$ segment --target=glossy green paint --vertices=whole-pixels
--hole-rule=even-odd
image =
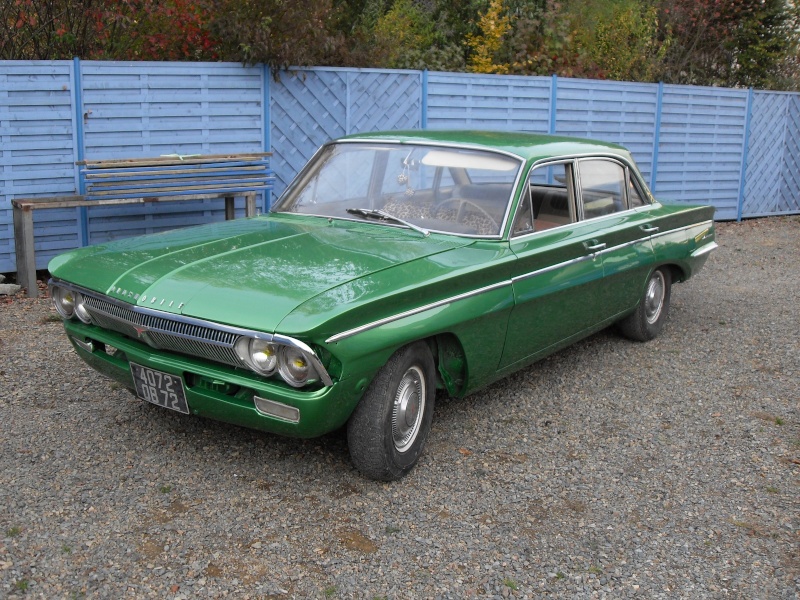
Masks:
[[[464,395],[598,330],[635,309],[650,271],[660,265],[673,265],[685,280],[700,268],[708,255],[692,258],[691,253],[714,240],[711,208],[655,204],[509,240],[510,218],[503,240],[485,240],[438,233],[425,237],[410,229],[367,221],[275,213],[251,219],[225,222],[104,244],[63,254],[50,263],[52,277],[140,306],[228,325],[293,337],[312,346],[332,366],[333,386],[297,390],[274,378],[262,378],[247,370],[155,350],[139,341],[73,321],[65,324],[68,335],[121,349],[130,361],[182,377],[192,413],[280,434],[307,437],[320,435],[344,424],[371,380],[396,350],[416,340],[427,339],[439,356],[449,356],[439,369],[451,395]],[[525,160],[523,173],[542,160],[593,155],[614,156],[634,168],[628,152],[617,146],[590,141],[525,134],[420,131],[362,134],[345,139],[458,145],[505,152]],[[77,353],[93,367],[132,388],[127,360],[75,346]],[[301,409],[301,422],[295,425],[256,412],[252,396],[256,395]],[[235,393],[223,393],[209,382],[225,383]],[[512,198],[514,208],[519,200],[521,185]],[[589,249],[605,243],[603,251]]]

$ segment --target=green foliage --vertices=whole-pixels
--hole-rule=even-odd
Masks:
[[[447,26],[441,19],[437,22],[436,13],[425,4],[410,0],[398,0],[388,3],[383,0],[366,0],[362,16],[355,29],[352,38],[354,43],[344,59],[345,65],[408,69],[463,70],[464,64],[463,52],[460,47],[449,39]]]
[[[5,0],[0,3],[0,59],[68,59],[73,58],[119,60],[219,60],[269,64],[275,71],[288,66],[318,65],[399,68],[565,76],[800,90],[800,3],[788,0],[462,0],[151,0]]]
[[[580,13],[572,12],[567,4],[552,0],[548,0],[543,4],[532,4],[515,19],[512,32],[508,39],[507,48],[510,58],[512,72],[524,75],[549,75],[554,73],[561,76],[574,77],[600,77],[600,72],[591,62],[587,48],[583,42],[579,25]]]
[[[478,20],[478,34],[467,34],[466,43],[470,50],[469,71],[477,73],[509,73],[509,67],[507,63],[497,62],[497,57],[505,39],[511,28],[509,18],[505,13],[503,0],[491,0],[489,6]]]
[[[664,79],[669,82],[705,85],[775,87],[797,88],[798,82],[797,57],[798,27],[797,8],[784,0],[662,0],[660,7],[664,22],[674,39],[664,60]]]
[[[344,43],[344,36],[334,28],[336,14],[331,0],[228,0],[206,0],[214,5],[211,31],[219,42],[218,51],[222,60],[239,61],[249,64],[264,62],[276,70],[290,66],[322,65],[337,64],[336,57]]]
[[[632,1],[616,5],[610,14],[600,19],[596,24],[592,35],[588,40],[589,56],[605,78],[613,79],[651,82],[658,81],[661,71],[661,65],[672,41],[671,35],[667,32],[659,40],[659,23],[657,9],[653,6],[644,6],[640,3]]]

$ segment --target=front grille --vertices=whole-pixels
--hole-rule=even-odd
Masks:
[[[84,295],[85,305],[95,325],[145,342],[153,348],[168,350],[188,355],[195,356],[234,366],[242,366],[233,348],[239,334],[187,322],[172,318],[139,312],[98,297]]]

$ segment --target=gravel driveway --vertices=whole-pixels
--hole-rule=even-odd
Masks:
[[[647,344],[630,343],[609,329],[462,401],[438,396],[432,433],[424,456],[410,476],[392,485],[363,480],[351,465],[342,433],[308,441],[285,439],[206,420],[184,417],[143,403],[83,365],[69,346],[49,301],[0,298],[0,380],[0,597],[71,598],[473,598],[798,598],[800,586],[800,216],[719,225],[719,247],[697,278],[673,288],[671,316],[661,337]]]

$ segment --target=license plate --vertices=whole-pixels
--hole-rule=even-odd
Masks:
[[[138,397],[146,401],[162,407],[186,414],[190,414],[181,378],[176,376],[151,369],[131,362],[130,367]]]

